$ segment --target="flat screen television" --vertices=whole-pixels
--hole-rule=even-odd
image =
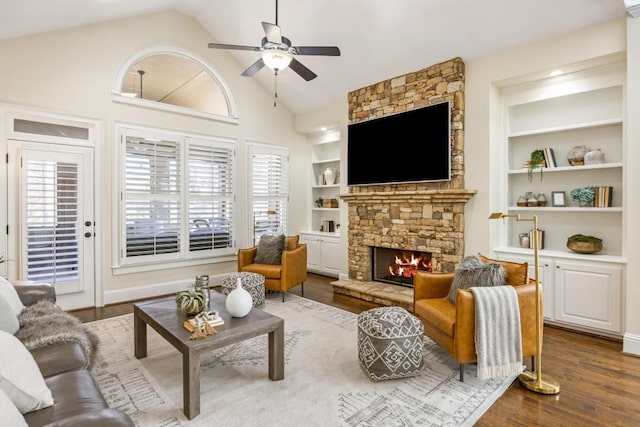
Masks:
[[[451,158],[450,101],[429,106],[348,125],[347,150],[347,185],[352,186],[378,184],[441,181],[451,180]]]

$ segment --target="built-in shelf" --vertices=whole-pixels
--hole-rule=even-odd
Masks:
[[[594,330],[618,336],[622,331],[622,312],[621,291],[624,286],[626,260],[623,242],[627,238],[624,217],[629,208],[623,204],[624,170],[628,166],[624,147],[625,141],[623,120],[625,69],[624,62],[565,75],[562,79],[548,79],[502,89],[505,124],[502,142],[504,165],[492,187],[496,188],[496,205],[512,214],[519,214],[520,220],[505,221],[492,231],[492,250],[500,259],[529,263],[529,277],[535,277],[535,255],[530,243],[520,247],[520,237],[531,235],[535,216],[542,238],[538,261],[540,282],[543,288],[545,322],[561,322],[563,326]],[[581,207],[569,197],[573,189],[585,186],[612,187],[611,207]],[[603,249],[595,254],[576,253],[567,248],[567,240],[576,233],[602,238]],[[574,166],[569,164],[569,156],[574,147],[585,146],[588,150],[602,150],[606,163]],[[526,164],[534,150],[553,149],[557,167],[528,170]],[[547,201],[545,206],[514,206],[527,193],[544,195]],[[551,200],[564,193],[563,206],[553,206]]]
[[[575,172],[583,170],[608,169],[622,168],[623,165],[622,162],[613,162],[611,163],[606,163],[590,165],[574,166],[563,166],[551,168],[542,168],[542,173],[567,172]],[[511,175],[514,174],[525,174],[529,173],[528,168],[522,168],[518,169],[512,169],[507,172]],[[533,173],[540,173],[540,168],[533,169]]]
[[[613,119],[608,119],[582,123],[578,123],[560,126],[546,128],[534,129],[518,132],[513,132],[508,134],[508,137],[516,137],[554,133],[576,130],[583,129],[587,129],[613,125],[616,124],[622,124],[622,118],[611,118]]]
[[[558,250],[549,250],[543,249],[539,251],[539,258],[548,258],[574,260],[597,262],[607,263],[624,264],[628,263],[626,257],[599,253],[593,254],[582,254],[571,251],[567,249],[566,251]],[[521,255],[529,257],[534,257],[533,249],[529,249],[509,246],[510,247],[498,247],[494,248],[495,253],[514,255]]]
[[[561,212],[568,213],[572,212],[593,213],[595,212],[600,213],[622,213],[622,207],[574,207],[570,206],[564,207],[527,207],[513,206],[509,207],[509,211],[519,211],[542,212]]]
[[[314,211],[332,211],[339,212],[339,208],[323,208],[315,207],[311,209]]]
[[[331,159],[325,159],[313,161],[312,164],[317,165],[329,163],[338,162],[341,160],[338,158],[333,158]]]
[[[335,184],[331,185],[312,185],[312,188],[316,189],[333,188],[340,188],[340,185],[338,184]]]

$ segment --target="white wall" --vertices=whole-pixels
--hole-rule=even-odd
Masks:
[[[106,294],[105,303],[147,296],[169,290],[165,285],[191,281],[196,274],[214,275],[237,270],[235,261],[188,268],[161,269],[151,272],[113,276],[111,266],[112,207],[110,202],[113,198],[112,176],[116,144],[114,130],[114,122],[124,122],[200,134],[237,138],[239,142],[240,189],[245,185],[246,167],[243,157],[247,140],[270,144],[287,145],[291,151],[292,177],[299,173],[296,168],[306,171],[308,154],[305,135],[295,132],[292,115],[282,106],[273,107],[273,94],[266,91],[253,79],[240,76],[242,68],[227,52],[207,48],[210,37],[195,20],[175,12],[166,12],[25,37],[0,42],[0,110],[6,111],[9,105],[18,105],[35,109],[94,118],[101,123],[103,132],[96,151],[97,165],[103,172],[103,186],[98,189],[100,214],[103,224],[98,224],[99,248],[103,269],[97,273],[98,284]],[[230,86],[237,104],[240,121],[237,125],[111,102],[111,92],[118,70],[133,52],[152,45],[173,46],[190,52],[208,62]],[[292,179],[290,204],[291,212],[299,212],[308,208],[305,198],[308,189],[304,182]],[[251,229],[244,197],[239,197],[239,226]],[[288,232],[295,233],[305,226],[304,218],[291,214]],[[251,245],[249,233],[239,233],[237,245],[243,247]],[[0,154],[6,151],[5,129],[0,128]]]
[[[640,192],[637,187],[640,180],[640,170],[637,166],[640,162],[640,122],[638,118],[640,114],[640,17],[635,18],[627,17],[627,89],[626,100],[627,104],[625,122],[626,151],[624,155],[629,159],[628,164],[633,166],[624,169],[625,192],[623,201],[629,213],[623,220],[626,224],[626,242],[628,263],[626,270],[626,329],[623,340],[623,351],[629,353],[640,355],[640,310],[636,307],[640,299],[640,262],[640,250],[636,240],[640,234],[640,223],[637,219],[637,214],[640,210]]]

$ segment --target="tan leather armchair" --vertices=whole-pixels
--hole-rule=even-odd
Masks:
[[[246,249],[240,249],[238,252],[238,272],[252,272],[260,274],[265,277],[265,289],[282,293],[282,301],[284,302],[286,292],[290,289],[300,284],[301,286],[301,294],[303,294],[303,287],[304,283],[307,279],[307,245],[299,243],[298,236],[287,236],[285,249],[282,253],[281,265],[265,264],[257,264],[253,262],[257,252],[257,246]]]
[[[414,313],[422,322],[424,326],[424,334],[430,338],[454,357],[460,365],[460,381],[464,380],[464,364],[477,362],[474,337],[475,333],[475,306],[473,293],[467,289],[457,289],[456,305],[446,298],[454,277],[454,273],[435,273],[423,271],[418,271],[414,279]],[[535,368],[536,342],[536,321],[535,284],[531,282],[515,287],[518,298],[520,314],[523,357],[531,355],[531,368]]]

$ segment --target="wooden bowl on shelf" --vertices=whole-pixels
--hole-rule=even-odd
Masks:
[[[567,247],[571,250],[578,253],[585,254],[591,254],[596,253],[602,250],[602,242],[589,242],[567,241]]]

